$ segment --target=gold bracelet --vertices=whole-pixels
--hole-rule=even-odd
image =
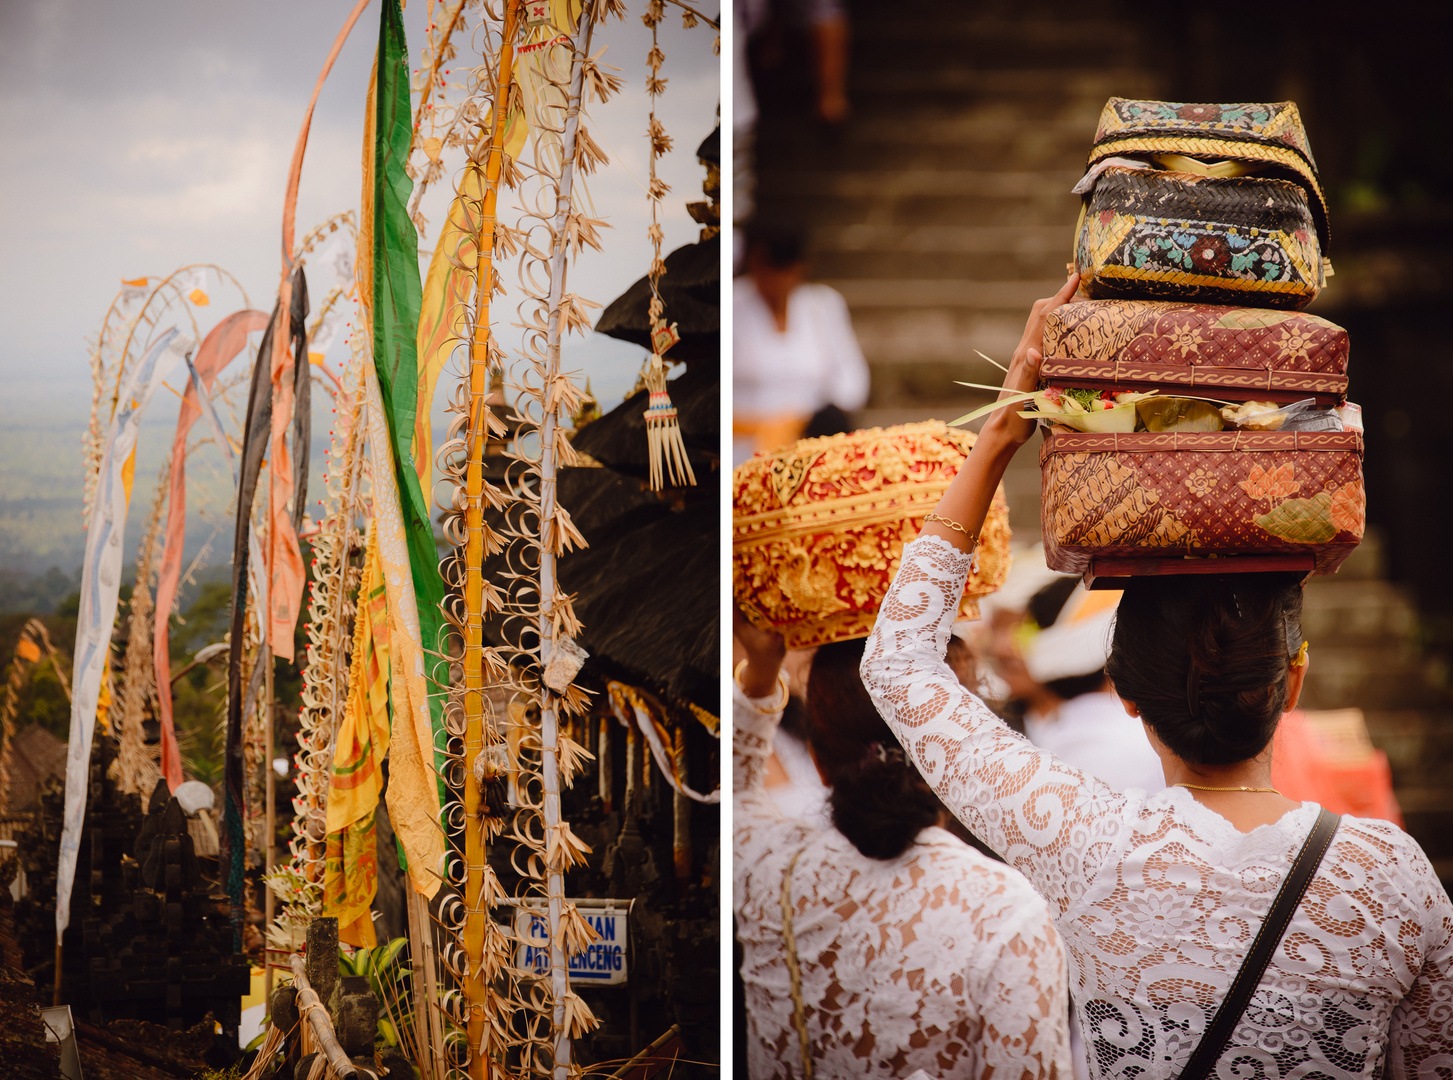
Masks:
[[[782,711],[786,705],[790,694],[785,674],[779,670],[777,674],[777,678],[781,691],[781,699],[764,708],[759,707],[759,711],[770,713]],[[750,700],[754,702],[760,699],[752,698],[746,691],[742,684],[742,673],[748,662],[745,658],[737,664],[733,673],[733,680],[738,689]]]
[[[924,517],[924,524],[935,520],[948,528],[964,534],[972,544],[977,545],[979,541],[979,536],[971,532],[961,523],[931,512]]]

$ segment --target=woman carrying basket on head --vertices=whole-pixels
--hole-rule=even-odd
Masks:
[[[1270,784],[1270,743],[1281,714],[1295,705],[1308,668],[1299,628],[1301,588],[1295,575],[1254,574],[1134,578],[1119,605],[1107,672],[1129,713],[1142,719],[1171,786],[1159,794],[1114,791],[1014,734],[957,681],[943,660],[945,643],[989,501],[1009,461],[1035,429],[1011,407],[992,413],[970,454],[917,540],[908,545],[865,652],[861,674],[880,712],[922,774],[956,816],[1026,875],[1048,902],[1068,953],[1072,991],[1093,1077],[1436,1077],[1453,1071],[1453,907],[1418,844],[1390,822],[1343,817],[1282,797]],[[1036,304],[1005,381],[1006,392],[1035,388],[1045,316],[1071,298],[1079,281],[1073,274],[1057,295]]]

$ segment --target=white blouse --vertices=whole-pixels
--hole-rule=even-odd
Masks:
[[[751,1079],[802,1077],[803,1072],[785,955],[781,898],[785,870],[800,851],[791,879],[793,921],[814,1073],[819,1080],[862,1077],[905,1078],[920,1068],[931,1077],[1013,1078],[1069,1077],[1064,956],[1046,905],[1019,873],[983,856],[938,827],[929,827],[898,859],[876,860],[863,855],[839,831],[782,815],[762,784],[780,714],[736,691],[734,698],[734,899],[748,1017],[748,1062]]]
[[[778,332],[774,316],[749,275],[733,280],[733,411],[738,416],[759,419],[793,416],[809,417],[830,403],[850,412],[865,405],[869,388],[869,371],[855,336],[845,299],[829,286],[811,283],[799,285],[788,298],[786,332]]]
[[[1137,787],[1151,794],[1166,787],[1161,760],[1150,744],[1140,720],[1128,716],[1118,697],[1112,693],[1095,691],[1063,701],[1047,716],[1026,715],[1024,722],[1025,732],[1032,743],[1070,765],[1103,781],[1118,793]]]
[[[1154,1080],[1177,1077],[1224,994],[1320,808],[1312,802],[1244,835],[1181,788],[1119,794],[1014,734],[956,680],[942,656],[971,560],[940,538],[925,536],[908,545],[864,655],[863,678],[884,718],[950,809],[1027,876],[1049,901],[1069,954],[1072,992],[1094,1076]],[[1431,1080],[1453,1069],[1453,908],[1420,847],[1396,825],[1346,816],[1233,1038],[1216,1075],[1227,1080],[1280,1080],[1388,1076]]]

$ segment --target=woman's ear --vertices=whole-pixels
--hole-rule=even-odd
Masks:
[[[1300,695],[1310,663],[1309,655],[1303,652],[1301,664],[1290,666],[1289,671],[1288,698],[1284,711],[1289,712],[1297,708]]]
[[[1140,718],[1140,711],[1135,703],[1122,698],[1120,698],[1123,708],[1130,717],[1135,718]]]

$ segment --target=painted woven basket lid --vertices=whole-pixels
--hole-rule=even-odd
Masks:
[[[1119,155],[1150,154],[1178,154],[1203,159],[1231,159],[1279,167],[1309,190],[1324,256],[1329,246],[1327,205],[1304,126],[1295,102],[1202,104],[1140,100],[1111,97],[1102,111],[1088,165]]]
[[[733,589],[736,603],[753,624],[782,634],[789,648],[804,648],[868,635],[899,563],[904,544],[914,539],[971,448],[975,436],[937,420],[803,440],[775,452],[760,454],[737,467],[733,474]],[[1002,486],[996,493],[981,535],[978,567],[970,574],[959,610],[964,617],[978,618],[977,599],[999,589],[1010,568],[1010,529]]]

